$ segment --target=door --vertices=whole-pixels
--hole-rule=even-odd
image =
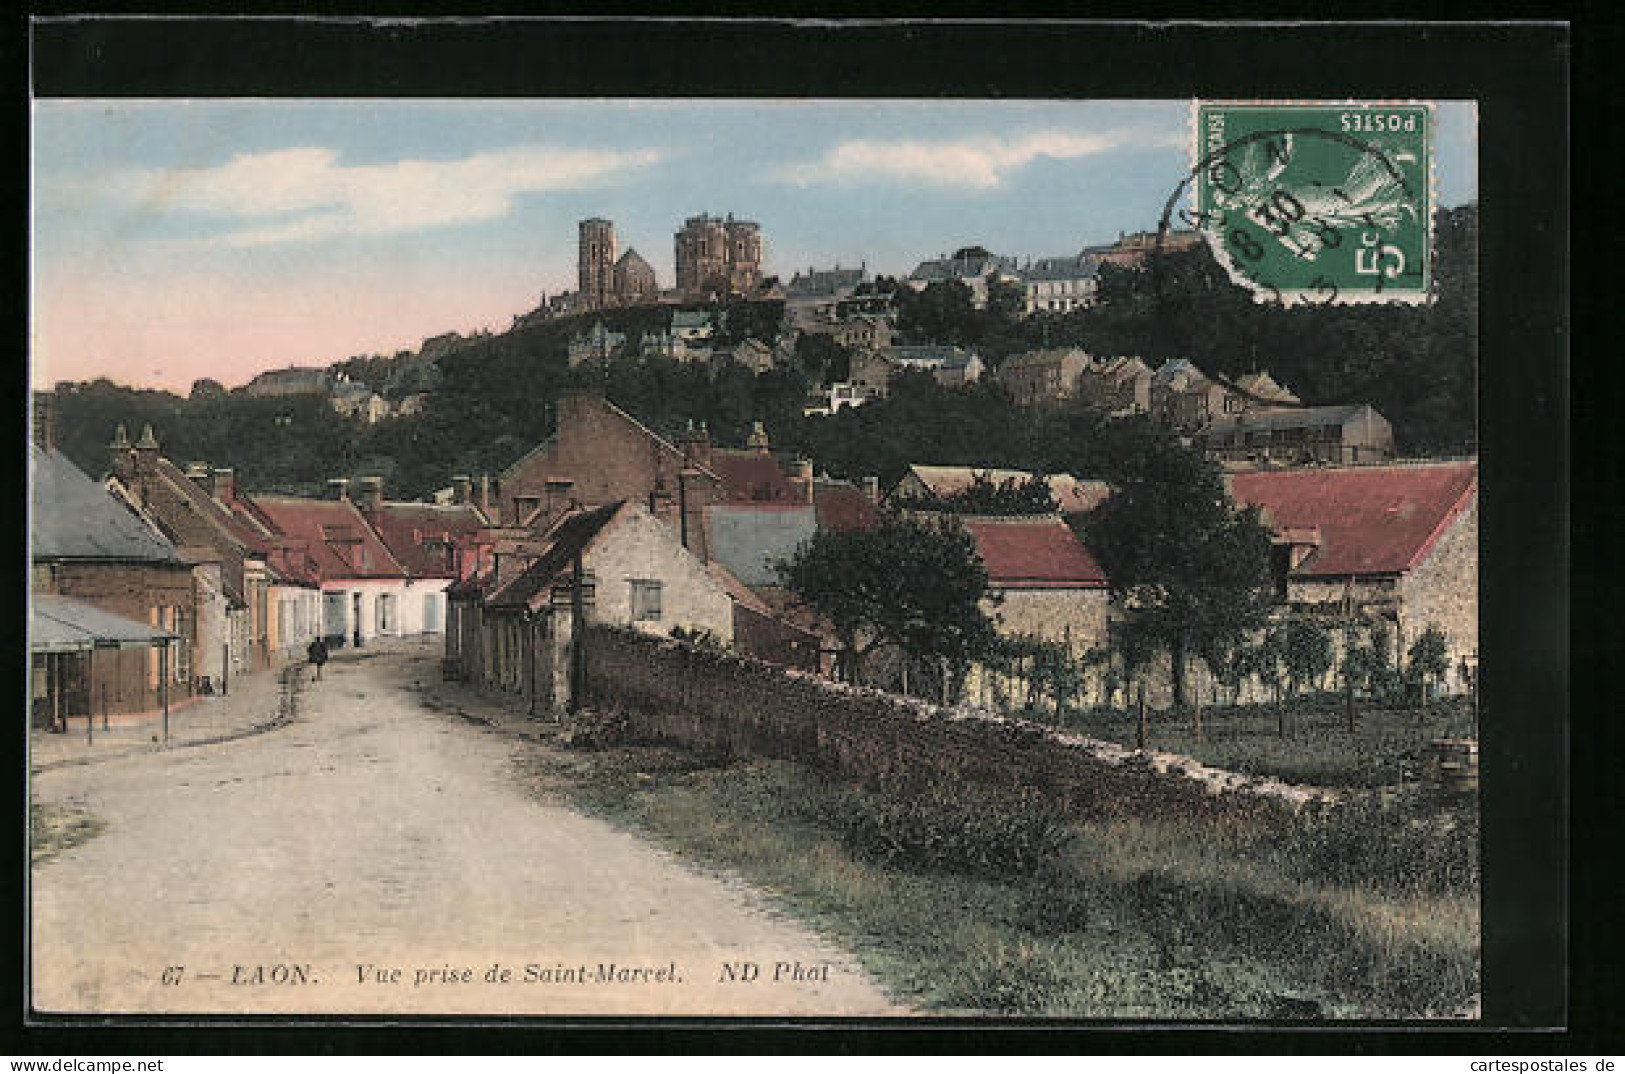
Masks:
[[[321,632],[330,645],[343,646],[347,634],[346,597],[345,592],[328,592],[322,594],[323,623]]]
[[[427,633],[441,632],[441,599],[439,594],[430,593],[424,596],[423,615],[423,630]]]

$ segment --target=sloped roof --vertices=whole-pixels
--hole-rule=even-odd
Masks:
[[[1265,509],[1267,522],[1277,530],[1319,528],[1320,546],[1292,572],[1303,577],[1400,573],[1418,565],[1448,526],[1476,495],[1477,463],[1465,462],[1316,468],[1231,474],[1227,479],[1235,502]]]
[[[977,476],[984,476],[997,487],[1011,481],[1019,483],[1032,479],[1033,473],[1025,470],[977,467],[912,464],[908,470],[936,496],[947,497],[962,493],[973,485]],[[1068,514],[1090,511],[1107,497],[1109,490],[1104,481],[1078,479],[1070,474],[1047,475],[1047,482],[1061,512]]]
[[[439,539],[458,545],[466,544],[488,525],[474,504],[443,505],[411,502],[384,502],[378,510],[365,513],[377,532],[396,559],[415,577],[449,578],[455,575],[454,569],[447,566],[444,556],[432,553],[426,546],[427,541]]]
[[[761,504],[739,503],[706,507],[707,545],[711,556],[749,586],[773,586],[780,582],[773,565],[776,560],[789,558],[802,543],[811,539],[817,530],[816,506],[809,504]]]
[[[617,501],[592,509],[572,511],[561,517],[544,536],[548,543],[543,553],[520,574],[489,596],[486,606],[497,609],[517,609],[531,606],[538,597],[546,594],[556,577],[570,569],[577,554],[584,554],[599,534],[624,506],[625,501]]]
[[[688,328],[695,329],[711,327],[712,322],[711,313],[704,311],[691,311],[679,310],[673,312],[670,324],[671,329]]]
[[[270,544],[265,535],[244,519],[235,514],[186,475],[169,459],[160,456],[154,460],[153,473],[221,536],[250,553],[265,554]]]
[[[1314,407],[1266,408],[1234,415],[1221,415],[1214,418],[1208,427],[1207,432],[1234,431],[1268,431],[1297,428],[1339,426],[1367,411],[1377,414],[1368,404],[1344,404]]]
[[[1105,574],[1085,547],[1066,523],[1055,517],[1014,517],[1010,518],[966,518],[962,523],[975,542],[993,588],[1105,588],[1108,584]]]
[[[98,648],[143,648],[161,645],[176,635],[67,597],[45,594],[33,594],[30,599],[29,650],[35,653],[57,653],[82,651]]]
[[[787,296],[795,297],[808,297],[833,294],[841,289],[854,288],[863,281],[867,274],[866,268],[844,268],[838,267],[831,269],[810,269],[807,273],[797,272],[792,278],[786,289]]]
[[[1017,369],[1038,368],[1059,363],[1072,356],[1079,356],[1087,363],[1090,357],[1086,351],[1076,347],[1059,347],[1039,349],[1011,356],[1000,365],[1001,371]]]
[[[98,483],[92,480],[57,451],[44,451],[30,443],[33,490],[30,529],[30,554],[37,559],[86,559],[140,562],[185,566],[173,544],[160,535]]]
[[[1081,253],[1075,256],[1068,256],[1038,259],[1020,273],[1025,280],[1034,281],[1089,279],[1097,277],[1099,272],[1099,261],[1091,254]]]
[[[882,512],[860,488],[848,482],[817,479],[814,483],[814,501],[818,528],[834,532],[846,532],[870,529],[878,525],[882,518]]]
[[[323,578],[404,578],[408,573],[352,501],[265,494],[252,496],[252,503],[280,534],[302,542]],[[359,546],[361,563],[354,567],[339,554],[338,546]]]
[[[753,449],[713,449],[710,458],[711,469],[721,478],[726,498],[729,502],[744,503],[789,503],[799,501],[796,492],[772,454],[764,454]]]
[[[887,360],[912,365],[920,365],[953,369],[962,368],[969,365],[975,354],[957,346],[929,344],[925,345],[901,345],[882,348],[881,353]]]

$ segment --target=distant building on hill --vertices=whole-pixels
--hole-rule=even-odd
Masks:
[[[1092,255],[1081,253],[1075,256],[1046,258],[1029,263],[1020,273],[1025,292],[1025,310],[1029,315],[1036,312],[1065,313],[1092,303],[1098,286],[1099,260]]]
[[[706,298],[751,293],[761,283],[762,242],[759,223],[735,219],[731,213],[724,219],[703,213],[686,220],[674,239],[677,290],[687,298]]]
[[[289,368],[267,371],[256,376],[240,389],[245,395],[260,397],[269,397],[305,394],[326,394],[331,376],[325,368],[288,367]]]
[[[987,280],[992,278],[1014,283],[1020,282],[1019,267],[1015,258],[996,255],[978,245],[957,250],[951,256],[945,255],[919,263],[903,282],[916,291],[922,291],[932,283],[958,280],[970,288],[973,307],[985,309],[987,302]]]

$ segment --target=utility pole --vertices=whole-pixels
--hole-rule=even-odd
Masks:
[[[169,644],[166,640],[160,652],[160,693],[162,709],[162,741],[166,746],[169,741],[169,694],[168,690],[169,674]]]

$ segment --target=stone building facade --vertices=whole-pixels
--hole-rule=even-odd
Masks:
[[[578,294],[585,309],[599,309],[611,304],[615,291],[614,270],[617,258],[615,229],[611,221],[601,218],[589,218],[578,223]]]
[[[686,220],[675,236],[676,288],[684,298],[700,298],[747,293],[761,284],[762,242],[759,223],[734,219],[732,214],[721,218],[702,213]]]

